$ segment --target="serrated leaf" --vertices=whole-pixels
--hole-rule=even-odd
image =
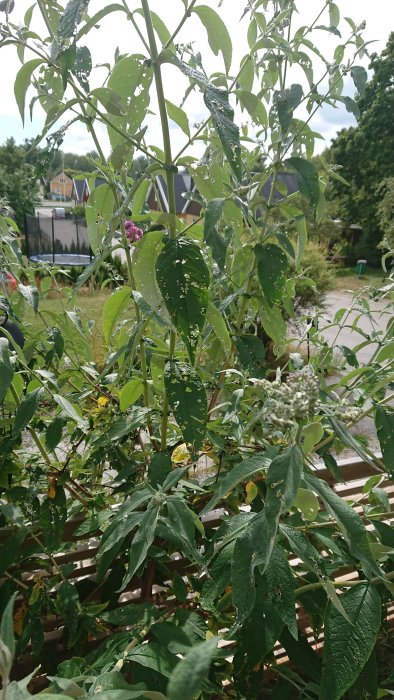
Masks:
[[[170,361],[165,365],[164,380],[168,400],[185,441],[193,446],[193,449],[199,449],[205,437],[207,416],[207,399],[203,383],[195,370],[190,366],[184,363]]]
[[[15,435],[19,435],[28,425],[34,416],[37,410],[43,390],[41,386],[29,393],[19,406],[16,414],[13,429]]]
[[[391,475],[394,476],[394,414],[386,410],[379,405],[376,410],[375,421],[377,432],[377,434],[382,452],[384,463],[389,470]]]
[[[219,231],[218,225],[222,216],[225,204],[225,200],[222,198],[216,198],[209,201],[205,209],[204,224],[204,240],[211,249],[213,258],[222,272],[224,270],[226,254],[228,244]]]
[[[24,64],[17,74],[14,85],[14,93],[23,124],[24,124],[25,106],[26,95],[34,70],[43,63],[43,59],[33,59],[24,63]]]
[[[325,622],[325,632],[323,656],[323,666],[319,700],[339,700],[355,681],[370,657],[374,647],[380,627],[381,611],[381,601],[379,595],[374,587],[365,583],[360,583],[341,596],[341,602],[351,622],[348,622],[330,605]]]
[[[257,259],[257,269],[259,282],[266,300],[271,304],[279,301],[282,297],[287,278],[288,262],[287,257],[283,250],[274,244],[268,244],[264,245],[258,244],[254,247],[254,253]]]
[[[143,383],[141,378],[137,377],[132,379],[124,385],[120,393],[120,410],[125,411],[132,405],[136,403],[142,395],[143,391]]]
[[[115,324],[118,319],[129,303],[130,303],[132,291],[129,287],[124,286],[115,290],[105,302],[102,314],[102,328],[104,337],[107,343],[108,343],[112,335]]]
[[[197,14],[207,31],[209,44],[212,51],[217,56],[220,50],[222,54],[227,74],[230,70],[232,61],[232,43],[230,35],[225,24],[217,12],[207,6],[201,5],[193,8],[193,13]]]
[[[167,688],[167,692],[168,700],[192,700],[201,688],[208,674],[212,662],[217,652],[217,647],[218,639],[215,637],[193,647],[177,665],[170,678]]]
[[[311,204],[316,209],[320,199],[320,189],[318,172],[314,164],[300,157],[292,157],[285,160],[285,165],[296,171],[298,185],[300,192]]]
[[[212,120],[222,144],[223,149],[227,159],[239,182],[242,178],[242,165],[239,128],[234,122],[234,112],[229,103],[228,96],[228,92],[219,89],[209,84],[204,89],[204,101],[211,114]]]
[[[77,26],[80,22],[83,14],[88,4],[88,0],[70,0],[66,6],[63,14],[60,19],[59,28],[59,36],[64,39],[71,38],[76,31]]]
[[[13,377],[13,368],[10,361],[11,353],[10,353],[8,340],[0,337],[0,404],[3,402],[8,389],[11,384]]]
[[[208,301],[209,272],[199,248],[195,243],[181,238],[174,240],[168,240],[157,259],[156,266],[156,279],[172,321],[180,334],[188,350],[189,355],[193,363],[196,348],[203,328]]]
[[[151,504],[142,517],[137,534],[134,537],[130,546],[128,571],[123,580],[121,590],[125,588],[131,579],[146,559],[147,553],[149,548],[153,542],[157,523],[160,511],[160,505]]]
[[[187,115],[184,110],[174,104],[167,99],[165,101],[168,115],[170,119],[176,123],[186,135],[186,136],[190,137],[190,132],[189,123]]]
[[[142,644],[136,647],[127,655],[127,659],[135,663],[137,663],[168,678],[170,677],[173,670],[176,665],[177,657],[169,652],[168,650],[153,642],[149,642],[149,644]],[[145,696],[149,691],[144,691]]]
[[[301,85],[297,84],[293,84],[288,88],[284,90],[275,92],[273,100],[276,108],[280,125],[283,132],[287,132],[288,129],[292,120],[294,111],[301,101],[303,96],[303,90]]]
[[[111,188],[108,184],[103,184],[93,190],[90,195],[86,208],[86,219],[88,230],[89,243],[95,256],[99,251],[101,246],[107,232],[108,227],[112,217],[114,208],[114,196]]]

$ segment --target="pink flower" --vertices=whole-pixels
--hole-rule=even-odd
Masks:
[[[17,281],[13,276],[13,275],[6,271],[5,274],[6,280],[8,285],[10,286],[11,290],[15,291],[17,288]]]
[[[124,224],[126,236],[130,243],[134,243],[142,238],[143,234],[143,230],[139,228],[130,220],[125,220]]]

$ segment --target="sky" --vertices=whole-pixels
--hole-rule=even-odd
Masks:
[[[15,77],[21,65],[14,47],[0,48],[1,73],[0,132],[0,143],[12,135],[17,142],[39,135],[43,122],[43,112],[36,108],[32,122],[27,114],[24,128],[15,101],[13,87]],[[112,64],[116,46],[123,53],[138,53],[144,50],[131,23],[126,21],[123,13],[115,13],[106,18],[100,29],[94,29],[88,36],[86,42],[92,53],[94,66],[108,62]],[[383,50],[390,32],[394,27],[394,3],[390,0],[337,0],[341,15],[350,17],[358,24],[366,20],[365,39],[372,42],[369,49],[378,53]],[[198,5],[208,5],[218,12],[226,24],[233,41],[233,53],[232,74],[236,73],[241,58],[249,51],[245,38],[248,25],[248,16],[240,21],[247,0],[198,0]],[[316,114],[311,123],[312,128],[324,137],[316,143],[316,151],[322,151],[340,129],[355,123],[353,116],[342,106],[336,109],[326,106]],[[177,37],[176,43],[193,42],[195,52],[201,51],[207,72],[223,71],[222,56],[214,56],[209,48],[205,30],[195,14]],[[165,21],[170,32],[176,27],[184,11],[184,0],[151,0],[150,5]],[[75,125],[68,132],[62,146],[63,150],[84,153],[94,148],[91,138],[82,125]],[[174,67],[164,67],[164,82],[166,97],[176,104],[182,99],[187,83]],[[297,0],[298,14],[294,20],[296,26],[307,25],[314,20],[319,10],[324,4],[323,0]],[[188,98],[185,108],[191,125],[200,123],[207,114],[200,94],[196,92]],[[325,56],[332,58],[334,49],[339,39],[326,32],[320,31],[314,35],[314,41]],[[148,118],[148,143],[159,144],[161,139],[155,99],[153,97],[150,107],[153,113]],[[11,16],[13,23],[22,22],[25,11],[32,5],[32,0],[16,0],[15,9]],[[175,153],[184,145],[185,137],[176,125],[171,122],[171,134]],[[92,75],[92,81],[95,87],[101,85],[106,73],[104,68],[95,68]],[[92,15],[108,3],[103,0],[90,0],[88,14]],[[34,9],[32,26],[39,35],[43,30],[37,6]],[[110,150],[105,128],[99,128],[100,141],[107,156]],[[353,97],[354,87],[350,79],[345,82],[345,94]],[[318,58],[313,62],[317,79],[322,72],[322,65]],[[129,7],[134,10],[141,5],[137,0],[129,0]],[[340,26],[344,38],[350,29],[344,21]],[[298,82],[300,77],[296,72],[288,77],[290,82]],[[368,57],[358,60],[359,65],[368,66]],[[237,121],[246,121],[245,115],[236,114]],[[196,146],[194,154],[199,155],[203,147]],[[327,18],[321,17],[321,23],[327,23]],[[28,94],[27,105],[32,94],[32,90]],[[139,25],[143,28],[143,21],[140,17]]]

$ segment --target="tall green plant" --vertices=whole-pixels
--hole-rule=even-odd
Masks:
[[[15,295],[5,301],[18,321],[27,303],[44,322],[45,332],[26,331],[26,345],[21,349],[6,329],[0,339],[0,399],[3,403],[0,512],[3,526],[0,600],[5,609],[0,659],[4,695],[28,695],[27,680],[9,682],[12,661],[30,649],[49,677],[49,696],[123,698],[260,697],[269,682],[274,696],[332,699],[355,696],[359,682],[378,695],[374,651],[385,606],[392,598],[392,531],[387,522],[390,506],[382,484],[394,474],[391,409],[393,325],[369,338],[356,319],[351,325],[362,339],[356,348],[345,348],[336,340],[355,309],[376,323],[366,297],[357,295],[351,309],[341,309],[332,321],[339,333],[330,347],[313,327],[307,330],[315,351],[306,366],[301,353],[287,353],[286,318],[292,315],[295,286],[307,240],[306,216],[287,192],[283,173],[290,174],[317,219],[325,213],[324,184],[311,160],[316,135],[309,123],[320,106],[341,101],[356,112],[355,102],[342,96],[343,78],[350,72],[358,86],[365,74],[357,62],[365,48],[360,29],[330,0],[320,7],[312,24],[300,27],[295,0],[255,0],[247,4],[241,23],[250,49],[235,68],[231,38],[219,14],[210,5],[184,0],[178,24],[170,34],[165,17],[152,12],[147,0],[137,7],[114,3],[89,16],[88,0],[72,0],[64,7],[50,0],[40,0],[26,14],[22,26],[12,22],[12,3],[6,3],[1,44],[14,45],[23,64],[15,79],[15,96],[23,119],[28,86],[47,115],[42,137],[58,146],[66,127],[53,131],[59,119],[85,124],[97,152],[97,173],[106,181],[91,192],[86,210],[93,260],[75,285],[75,295],[115,250],[123,249],[129,277],[104,302],[101,331],[107,359],[98,367],[91,355],[92,325],[85,322],[77,305],[46,315],[41,300],[56,292],[56,269],[40,266],[40,290],[34,281],[37,269],[23,265],[12,220],[1,218],[2,257],[19,284]],[[104,84],[96,86],[92,58],[83,38],[89,33],[110,28],[114,13],[119,13],[141,45],[140,54],[116,55]],[[334,456],[340,446],[352,447],[373,471],[360,505],[341,498],[316,470],[315,461],[322,457],[335,482],[343,478]],[[197,221],[185,222],[176,210],[174,176],[185,164],[194,180],[203,212]],[[74,530],[79,538],[100,535],[92,577],[80,578],[73,558],[60,556],[75,551]],[[177,44],[192,18],[204,26],[210,48],[220,61],[213,73],[191,44]],[[70,657],[58,666],[46,654],[44,627],[52,617],[63,620],[62,640]],[[375,417],[383,454],[380,459],[355,439],[350,429],[365,416]],[[143,213],[148,189],[157,187],[157,174],[165,178],[167,207],[161,212]],[[155,92],[164,147],[153,144],[144,124]],[[192,92],[198,94],[208,117],[194,130],[188,119],[187,100]],[[315,37],[321,30],[339,38],[332,61],[321,55]],[[175,76],[186,85],[184,97],[175,105],[167,99],[166,83]],[[134,180],[127,175],[137,152],[148,158],[146,168]],[[176,154],[171,139],[170,120],[185,133],[185,144]],[[275,644],[282,645],[293,664],[292,670],[276,662]],[[97,126],[105,125],[112,152],[105,158]],[[314,637],[304,637],[300,609],[309,618]],[[339,349],[341,375],[329,386],[325,374],[338,366]],[[363,366],[357,352],[371,344],[371,361]],[[12,606],[4,603],[15,592],[15,642],[11,627]],[[322,659],[313,642],[324,628],[325,640]],[[37,14],[47,27],[42,39],[33,29]],[[39,565],[43,573],[32,582],[23,572]],[[140,603],[118,596],[141,588]],[[198,161],[192,147],[199,140],[206,146]],[[351,567],[359,577],[349,581],[341,575]],[[391,281],[381,293],[385,298],[393,290]],[[93,638],[99,647],[88,651]]]

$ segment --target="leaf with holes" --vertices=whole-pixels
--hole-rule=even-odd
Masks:
[[[218,225],[222,216],[225,203],[225,198],[216,198],[209,201],[205,210],[204,223],[204,240],[211,249],[213,258],[222,272],[225,265],[226,252],[228,244],[219,231]]]
[[[63,39],[71,38],[74,34],[78,25],[81,21],[83,13],[87,8],[88,4],[88,0],[70,0],[68,3],[60,20],[59,29],[59,36]]]
[[[206,432],[207,410],[207,399],[203,383],[195,370],[187,364],[179,362],[171,361],[165,365],[164,381],[169,403],[174,413],[175,418],[182,432],[184,440],[196,449],[200,447],[204,439]]]
[[[265,245],[257,244],[254,249],[254,253],[257,259],[257,268],[260,285],[267,301],[271,304],[279,301],[282,297],[287,278],[288,262],[287,257],[283,250],[274,244],[267,244]]]
[[[382,452],[384,463],[389,470],[392,477],[394,474],[394,413],[390,412],[379,406],[376,409],[375,421],[376,429]]]
[[[224,152],[233,171],[239,181],[242,179],[242,165],[239,128],[234,122],[234,112],[229,103],[228,92],[219,89],[210,84],[205,87],[204,96],[204,101],[211,114],[213,123],[221,141]]]
[[[288,88],[284,90],[275,92],[273,100],[276,108],[280,125],[283,132],[287,132],[288,129],[292,120],[294,111],[301,101],[303,96],[303,90],[301,85],[297,84],[293,84]]]
[[[175,240],[168,240],[157,259],[156,266],[156,279],[170,316],[181,337],[187,348],[190,357],[193,362],[195,352],[203,326],[208,303],[209,272],[199,248],[196,244],[186,239],[179,238]]]

